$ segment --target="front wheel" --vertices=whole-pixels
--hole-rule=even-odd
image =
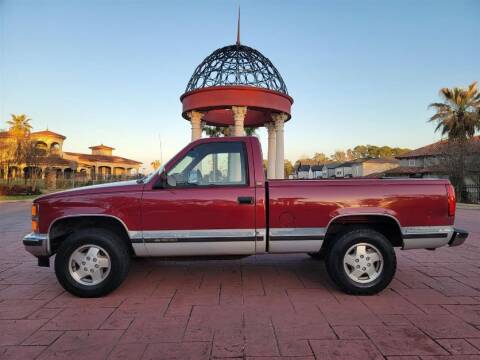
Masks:
[[[378,232],[367,228],[361,228],[352,230],[342,234],[338,238],[334,239],[326,258],[326,267],[330,277],[343,291],[350,294],[363,295],[374,294],[379,292],[389,285],[394,276],[396,269],[396,258],[394,250],[391,244],[385,236]]]
[[[56,255],[55,262],[55,272],[58,280],[65,290],[79,297],[97,297],[107,294],[117,288],[123,281],[128,273],[130,258],[126,243],[115,234],[109,231],[102,229],[84,229],[76,232],[68,236],[66,240],[61,245]]]

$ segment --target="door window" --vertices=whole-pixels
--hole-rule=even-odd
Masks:
[[[216,186],[247,185],[247,175],[244,144],[240,142],[213,142],[215,143],[202,144],[190,150],[185,157],[177,162],[167,175],[175,178],[177,187]]]

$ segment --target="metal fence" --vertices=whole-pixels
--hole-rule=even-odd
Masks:
[[[467,185],[463,187],[462,191],[461,198],[468,203],[480,204],[480,184],[478,185]]]

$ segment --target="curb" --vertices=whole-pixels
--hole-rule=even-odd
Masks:
[[[475,204],[461,203],[457,203],[457,208],[460,209],[476,210],[480,210],[480,204]]]

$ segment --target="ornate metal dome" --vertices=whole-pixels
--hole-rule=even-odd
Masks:
[[[243,85],[264,88],[280,92],[289,95],[286,86],[280,74],[271,61],[258,51],[248,46],[238,44],[228,46],[218,49],[208,56],[195,70],[186,88],[186,92],[192,91],[198,89],[216,86],[222,86]]]

